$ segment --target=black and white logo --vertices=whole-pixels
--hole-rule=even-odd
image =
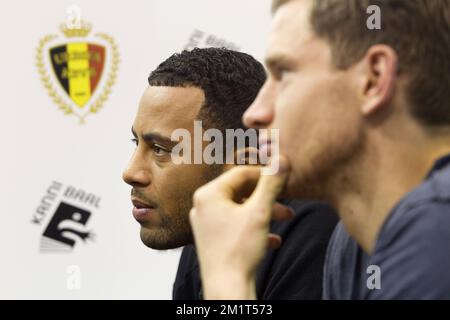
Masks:
[[[92,232],[86,230],[86,224],[92,213],[64,202],[61,202],[58,207],[43,234],[41,239],[41,243],[40,247],[42,251],[48,250],[52,251],[56,250],[71,251],[77,240],[81,239],[84,241],[89,238],[94,238]]]
[[[40,204],[33,215],[32,222],[41,226],[48,215],[50,219],[43,231],[40,241],[40,252],[71,252],[76,244],[80,242],[86,242],[94,239],[94,233],[88,229],[88,222],[95,210],[99,208],[100,198],[92,193],[88,193],[83,190],[75,188],[72,186],[65,186],[59,182],[52,182]]]

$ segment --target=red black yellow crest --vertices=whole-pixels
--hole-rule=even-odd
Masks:
[[[91,25],[82,21],[78,27],[69,27],[61,24],[61,30],[65,38],[54,35],[48,35],[41,40],[37,49],[36,60],[39,73],[44,86],[53,100],[65,114],[72,114],[77,116],[82,123],[88,114],[98,112],[106,100],[116,79],[119,60],[119,55],[117,47],[112,37],[103,33],[98,33],[92,38],[87,37],[91,29]]]

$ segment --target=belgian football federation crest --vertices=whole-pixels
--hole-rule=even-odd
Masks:
[[[60,28],[62,36],[54,34],[45,36],[41,39],[37,48],[36,63],[41,80],[52,100],[66,115],[75,115],[80,119],[80,123],[83,123],[87,115],[98,112],[106,101],[116,80],[119,62],[119,54],[117,46],[112,36],[104,33],[96,33],[92,36],[89,35],[92,28],[91,24],[82,21],[78,26],[69,26],[63,23]]]

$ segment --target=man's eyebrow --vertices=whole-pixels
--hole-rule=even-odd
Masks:
[[[169,144],[173,144],[173,143],[170,138],[169,138],[158,133],[152,132],[148,132],[150,133],[144,133],[142,136],[142,137],[145,141],[149,141],[158,142]]]
[[[146,141],[155,141],[171,143],[172,141],[167,137],[155,132],[153,132],[143,133],[142,138]],[[131,133],[136,139],[137,137],[137,135],[136,130],[135,132],[132,126],[131,128]]]
[[[155,132],[148,132],[150,133],[145,133],[142,135],[142,139],[147,142],[158,142],[167,144],[171,145],[175,143],[168,137],[167,137]],[[139,138],[138,137],[132,126],[131,130],[132,134],[135,138]]]
[[[293,63],[287,59],[284,55],[280,54],[272,54],[265,59],[265,63],[266,67],[270,70],[276,69],[276,68],[281,66],[285,66],[287,67],[292,65]]]

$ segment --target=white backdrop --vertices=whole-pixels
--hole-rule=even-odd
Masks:
[[[238,48],[262,60],[270,23],[270,0],[70,0],[44,0],[36,1],[14,0],[0,0],[0,32],[2,43],[0,54],[0,83],[1,101],[0,132],[1,146],[0,215],[0,298],[5,299],[170,299],[180,250],[160,252],[149,249],[142,245],[139,236],[139,226],[132,217],[129,198],[130,188],[121,181],[121,172],[126,165],[133,149],[130,132],[139,99],[146,85],[149,72],[170,55],[186,47],[220,45]],[[74,115],[65,115],[51,98],[40,77],[36,63],[36,51],[42,38],[50,34],[58,35],[61,41],[71,42],[59,30],[59,25],[67,20],[67,9],[71,4],[81,8],[81,18],[92,24],[92,34],[103,32],[113,37],[120,55],[116,80],[106,101],[96,114],[88,114],[83,125]],[[80,237],[64,234],[76,242],[72,247],[42,236],[62,202],[90,212],[89,220],[81,226],[73,221],[64,221],[65,225],[95,233],[95,239],[82,241]],[[51,64],[42,67],[46,70],[60,98],[75,110],[51,71]],[[105,70],[95,93],[99,95],[105,86],[109,69]],[[110,66],[111,52],[107,50],[106,67]]]

